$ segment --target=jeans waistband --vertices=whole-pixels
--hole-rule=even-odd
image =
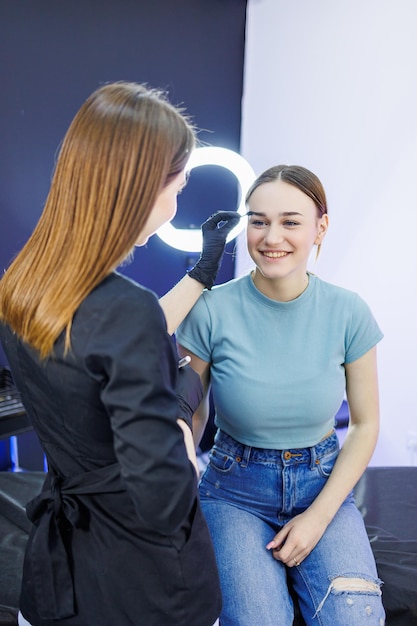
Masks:
[[[243,465],[247,465],[249,461],[257,463],[285,465],[306,463],[312,466],[326,455],[339,450],[339,443],[338,438],[334,430],[324,439],[319,442],[314,446],[305,448],[290,448],[281,450],[271,449],[264,449],[246,445],[239,442],[223,431],[218,430],[214,440],[214,446],[233,457],[237,461]]]

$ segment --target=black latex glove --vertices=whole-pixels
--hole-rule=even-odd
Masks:
[[[238,212],[232,211],[218,211],[210,216],[201,226],[202,230],[203,243],[201,255],[195,266],[188,272],[189,276],[197,280],[210,290],[214,284],[222,259],[226,243],[226,239],[229,233],[237,224],[241,216]],[[224,223],[218,227],[220,221]]]
[[[200,377],[188,364],[178,370],[178,375],[176,387],[176,391],[179,405],[178,417],[184,420],[192,431],[192,417],[203,397],[203,390]]]

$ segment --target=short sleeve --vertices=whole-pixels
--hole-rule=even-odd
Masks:
[[[355,294],[355,299],[353,305],[351,318],[346,335],[346,353],[345,362],[350,363],[360,358],[372,348],[383,338],[383,334],[376,321],[368,305],[359,295]]]

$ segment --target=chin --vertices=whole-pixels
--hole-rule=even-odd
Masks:
[[[142,239],[136,241],[135,246],[136,247],[141,247],[147,244],[149,237],[146,237]]]
[[[276,279],[280,279],[284,277],[289,273],[285,271],[285,272],[280,269],[267,267],[268,268],[257,266],[257,268],[261,275],[266,279],[274,280]]]

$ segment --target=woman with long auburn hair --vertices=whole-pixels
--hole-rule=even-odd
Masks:
[[[207,286],[210,290],[220,264],[227,235],[239,218],[235,212],[217,212],[203,224],[203,254],[193,269],[159,303],[155,294],[115,271],[136,245],[144,245],[154,232],[177,213],[177,195],[186,182],[185,168],[195,144],[195,130],[181,109],[169,103],[164,93],[136,83],[117,82],[101,86],[82,104],[63,140],[46,204],[34,232],[0,281],[0,337],[24,405],[47,457],[48,471],[42,493],[28,504],[27,513],[33,524],[26,552],[20,603],[20,621],[41,626],[53,624],[119,626],[142,623],[152,626],[211,626],[220,612],[220,594],[216,567],[208,531],[200,511],[190,422],[202,396],[201,381],[188,365],[179,369],[171,334]]]

